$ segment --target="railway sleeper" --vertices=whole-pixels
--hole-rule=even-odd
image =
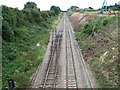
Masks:
[[[70,86],[67,88],[71,88],[73,89],[71,90],[75,90],[72,88],[76,88],[78,87],[76,86],[72,87],[74,86]]]
[[[55,78],[53,78],[49,77],[48,79],[47,77],[47,81],[55,80]]]
[[[50,71],[55,72],[56,69],[54,68],[50,68],[49,71],[50,73]]]
[[[68,80],[75,80],[75,76],[68,76]]]
[[[68,85],[76,85],[76,82],[68,82]]]
[[[44,85],[55,85],[53,84],[47,83]],[[43,88],[44,83],[42,83],[41,85]]]
[[[48,83],[48,81],[44,84],[44,83],[40,85],[45,85],[45,86],[50,85],[54,85],[54,81],[49,81]]]
[[[77,87],[76,84],[70,85],[68,83],[68,87]]]
[[[48,72],[48,74],[55,74],[55,72]]]
[[[45,87],[46,88],[52,88],[54,84],[45,84]],[[39,88],[44,88],[43,85],[44,87],[44,84],[41,84],[41,86]]]
[[[50,74],[49,73],[48,78],[52,78],[55,77],[55,74]]]
[[[68,75],[72,76],[76,76],[75,75],[73,71],[68,71]],[[71,68],[71,70],[72,70],[72,69]]]
[[[76,80],[74,79],[69,79],[68,82],[76,82]]]
[[[71,71],[75,69],[70,67],[69,66],[68,71],[74,72],[75,71]]]
[[[75,77],[76,76],[71,76],[69,77],[68,75],[68,80],[76,80]]]
[[[55,69],[55,66],[50,66],[50,69]]]

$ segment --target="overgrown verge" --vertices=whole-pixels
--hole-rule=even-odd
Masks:
[[[85,22],[83,26],[79,29],[79,31],[75,33],[76,37],[76,39],[78,42],[82,50],[82,53],[86,62],[87,63],[89,64],[93,72],[99,87],[100,88],[118,88],[118,72],[119,74],[118,67],[118,16],[95,16],[94,18],[90,20]]]
[[[59,22],[61,17],[57,15],[54,11],[40,11],[39,9],[35,8],[31,8],[20,10],[19,10],[16,8],[12,8],[4,6],[2,6],[2,14],[3,18],[2,31],[2,67],[2,86],[3,88],[8,87],[8,79],[13,79],[15,82],[15,86],[18,88],[24,88],[28,86],[30,82],[29,81],[30,77],[32,74],[37,68],[39,64],[42,60],[45,50],[49,40],[49,34],[52,28]]]

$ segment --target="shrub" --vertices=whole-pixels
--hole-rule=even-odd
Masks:
[[[28,3],[24,4],[24,9],[29,8],[37,8],[37,4],[33,2],[26,2]]]
[[[14,41],[14,33],[11,28],[9,24],[8,25],[7,21],[3,21],[2,28],[2,38],[5,40],[11,42],[9,41]]]
[[[16,8],[11,8],[4,6],[3,7],[3,11],[4,11],[2,15],[3,17],[3,22],[2,29],[3,27],[2,41],[3,39],[2,46],[2,58],[3,74],[2,78],[3,82],[2,87],[4,88],[9,85],[8,84],[7,79],[13,78],[14,79],[16,83],[16,87],[27,87],[27,86],[29,83],[29,79],[32,73],[35,72],[35,71],[39,64],[45,50],[46,45],[47,46],[49,38],[49,34],[50,30],[48,29],[52,28],[52,23],[54,23],[50,21],[54,20],[56,15],[54,11],[44,11],[46,12],[41,11],[36,8],[27,8],[23,10],[19,10]],[[38,47],[37,48],[36,43],[40,43],[40,46]],[[29,65],[32,64],[32,67]]]
[[[25,27],[20,27],[22,28],[18,28],[14,31],[16,36],[20,39],[21,39],[25,38],[28,31],[29,30]]]
[[[109,22],[108,18],[104,18],[106,19],[103,19],[102,24],[104,26],[106,26]]]
[[[56,14],[59,14],[60,10],[61,11],[59,7],[55,6],[51,6],[50,10],[54,11]]]

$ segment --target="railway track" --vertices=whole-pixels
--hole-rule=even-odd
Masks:
[[[40,88],[55,88],[56,86],[57,81],[58,69],[58,62],[60,54],[60,50],[62,38],[62,30],[59,30],[55,28],[52,32],[52,43],[50,53],[48,65],[47,67],[45,76],[41,85]]]
[[[79,88],[77,86],[77,82],[75,68],[74,60],[72,48],[71,43],[70,36],[69,27],[67,24],[66,28],[66,32],[65,35],[66,33],[65,37],[66,35],[65,41],[66,39],[66,62],[67,60],[66,67],[66,88]],[[66,22],[68,21],[67,19]]]
[[[47,58],[45,58],[43,62],[42,69],[39,70],[37,74],[33,84],[32,83],[31,87],[38,88],[73,88],[77,88],[75,89],[82,88],[90,88],[90,84],[88,79],[88,75],[86,75],[86,73],[84,65],[81,59],[81,57],[79,53],[79,48],[76,46],[78,46],[74,40],[74,36],[72,34],[72,28],[70,23],[66,14],[64,14],[61,20],[61,21],[57,27],[53,30],[52,29],[51,35],[49,51],[50,55],[46,54],[46,57],[49,57]],[[45,68],[44,66],[45,64]]]

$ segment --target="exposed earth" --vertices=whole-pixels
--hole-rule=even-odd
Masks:
[[[118,72],[117,68],[118,64],[118,32],[120,29],[118,27],[118,19],[112,20],[111,18],[111,22],[109,19],[108,25],[104,28],[93,33],[94,34],[89,36],[82,38],[84,39],[79,39],[77,40],[82,50],[83,57],[85,61],[88,68],[91,69],[92,69],[93,76],[97,78],[96,79],[100,87],[109,87],[114,88],[112,87],[117,87],[118,81]],[[100,16],[98,17],[104,16],[108,16],[108,18],[116,16],[117,18],[117,15],[113,15],[99,14],[90,14],[74,13],[69,17],[75,32],[80,32],[81,28],[85,21],[92,19],[96,16]],[[84,45],[80,44],[82,43],[86,43]],[[104,83],[101,82],[105,81],[104,82]]]

